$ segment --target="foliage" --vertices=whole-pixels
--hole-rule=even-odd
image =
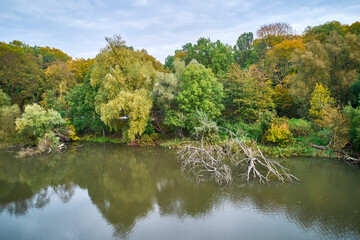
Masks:
[[[178,80],[175,74],[171,73],[167,73],[157,72],[156,75],[156,79],[154,87],[152,94],[154,102],[154,107],[155,109],[163,114],[166,110],[170,109],[172,103],[178,88]]]
[[[294,67],[291,62],[291,56],[296,52],[295,50],[301,51],[305,48],[301,38],[295,38],[293,39],[286,39],[277,44],[268,51],[266,55],[265,66],[266,71],[272,80],[274,84],[283,84],[284,78],[295,71]]]
[[[32,136],[38,138],[43,138],[46,133],[50,133],[54,127],[65,124],[65,122],[59,113],[51,109],[46,110],[37,104],[26,105],[24,112],[21,117],[16,120],[16,129],[21,133],[28,133]]]
[[[128,143],[131,146],[156,146],[159,140],[158,135],[159,134],[153,133],[151,134],[144,134]]]
[[[287,117],[295,117],[297,116],[296,112],[297,106],[294,97],[290,94],[289,89],[286,85],[282,84],[279,84],[275,86],[274,91],[274,95],[273,100],[276,107],[275,107],[277,112],[280,117],[286,116]]]
[[[200,64],[189,64],[184,70],[182,74],[182,80],[179,86],[179,92],[175,99],[178,105],[179,110],[185,114],[187,118],[188,122],[186,127],[192,128],[191,118],[193,118],[196,111],[200,110],[207,114],[209,119],[213,119],[221,114],[221,110],[223,109],[222,101],[223,97],[223,88],[222,84],[218,81],[211,71]]]
[[[350,126],[349,120],[346,114],[342,113],[341,109],[338,107],[325,106],[324,113],[322,117],[318,122],[321,127],[325,127],[326,128],[331,132],[332,138],[330,143],[329,143],[334,151],[334,152],[338,152],[345,147],[345,146],[349,141],[348,137],[349,129],[349,124]]]
[[[354,108],[350,106],[347,106],[344,110],[344,112],[347,116],[349,119],[350,124],[349,135],[351,142],[357,150],[360,150],[360,107]]]
[[[62,61],[58,60],[54,62],[45,70],[45,88],[54,90],[55,96],[59,96],[61,99],[65,95],[68,90],[72,88],[75,84],[75,82],[74,73],[71,72],[69,66],[65,63]]]
[[[270,129],[266,132],[265,137],[266,137],[266,141],[275,143],[279,145],[281,147],[285,147],[286,145],[290,140],[291,136],[291,131],[290,133],[289,127],[286,122],[284,122],[279,124],[273,123],[271,123],[271,125]]]
[[[231,46],[227,46],[218,40],[216,42],[212,42],[209,38],[199,38],[196,44],[188,43],[183,46],[181,52],[185,53],[181,59],[185,61],[186,64],[189,64],[192,59],[196,59],[199,63],[203,65],[207,68],[211,68],[216,75],[219,76],[227,72],[227,70],[230,66],[233,61],[233,55],[231,54],[232,50]]]
[[[308,26],[305,30],[304,37],[305,42],[309,42],[315,40],[317,40],[321,42],[325,42],[328,36],[334,31],[335,31],[339,34],[344,35],[344,27],[340,22],[336,21],[331,21],[333,22],[328,22],[324,24],[313,27]]]
[[[88,74],[90,71],[91,66],[93,65],[95,60],[94,59],[90,59],[78,58],[80,59],[70,60],[66,62],[66,63],[69,68],[70,72],[72,73],[76,83],[79,84],[79,83],[83,83],[85,78]]]
[[[9,106],[11,105],[11,100],[9,96],[5,93],[4,93],[2,89],[0,89],[0,107]]]
[[[247,32],[249,33],[244,33],[238,37],[236,44],[234,47],[234,61],[243,68],[248,68],[253,62],[254,64],[253,58],[252,60],[251,55],[253,51],[253,45],[252,47],[253,41],[253,33],[251,32]]]
[[[308,136],[311,132],[312,127],[311,122],[308,121],[304,119],[297,119],[293,118],[289,120],[289,129],[293,136],[295,137],[299,137]]]
[[[311,94],[314,90],[317,84],[321,83],[327,86],[331,92],[334,98],[344,105],[351,100],[350,86],[355,83],[358,78],[357,70],[360,66],[360,54],[356,54],[360,51],[360,42],[358,37],[349,33],[343,36],[334,31],[327,37],[327,44],[323,44],[316,40],[309,42],[305,44],[305,50],[293,56],[292,62],[297,69],[297,74],[293,75],[288,79],[291,86],[291,93],[301,107],[300,112],[303,117],[309,108],[308,104],[311,98]]]
[[[96,58],[94,68],[91,74],[91,82],[92,86],[98,89],[95,101],[95,108],[104,123],[112,129],[118,130],[122,130],[124,138],[129,140],[134,139],[136,134],[142,134],[147,124],[147,120],[149,116],[152,105],[152,100],[150,96],[154,83],[155,77],[155,73],[152,63],[145,58],[145,53],[140,51],[136,51],[129,49],[119,35],[112,38],[107,38],[108,44]],[[121,117],[127,117],[128,121],[121,121]]]
[[[38,139],[38,145],[37,147],[40,152],[41,153],[46,151],[50,149],[55,149],[59,144],[59,138],[56,136],[55,136],[54,132],[47,132],[49,133],[44,133],[46,134],[42,137]]]
[[[27,52],[21,46],[0,42],[0,87],[8,94],[12,101],[12,102],[17,104],[21,107],[27,103],[38,99],[40,95],[40,89],[43,78],[43,74],[39,58],[38,58]]]
[[[0,109],[0,142],[8,142],[17,137],[17,133],[15,124],[15,120],[21,115],[20,112],[20,108],[15,104],[11,106],[9,105],[1,106]]]
[[[267,24],[263,25],[257,30],[257,34],[258,38],[263,40],[268,48],[270,48],[288,38],[292,36],[293,34],[293,30],[291,26],[289,24],[285,23],[270,23],[272,24]]]
[[[95,98],[97,93],[95,89],[90,85],[90,75],[87,75],[85,79],[83,84],[77,85],[67,94],[66,99],[69,108],[67,112],[69,118],[71,123],[78,131],[82,133],[90,131],[95,131],[93,132],[98,133],[106,127],[101,120],[95,109]]]
[[[255,121],[258,117],[258,112],[263,112],[267,110],[271,111],[275,108],[272,98],[273,92],[271,87],[271,83],[265,76],[256,66],[252,66],[248,71],[243,70],[237,65],[232,65],[231,69],[230,69],[225,82],[226,104],[227,110],[239,116],[243,121],[248,122]]]
[[[196,111],[195,116],[197,123],[195,124],[193,136],[195,139],[205,141],[211,143],[217,142],[219,139],[219,128],[215,122],[209,119],[205,112],[201,111]]]
[[[48,90],[46,91],[45,91],[42,97],[43,97],[43,99],[40,103],[41,106],[46,109],[52,109],[60,113],[62,117],[65,117],[67,110],[68,107],[65,101],[65,99],[58,97],[57,98],[53,90]]]
[[[330,92],[328,88],[327,87],[322,85],[321,83],[319,84],[316,83],[316,86],[314,92],[312,93],[312,97],[310,103],[311,109],[310,107],[309,113],[312,118],[316,120],[317,119],[321,119],[324,114],[325,110],[325,108],[330,107],[334,105],[334,99],[330,96]]]

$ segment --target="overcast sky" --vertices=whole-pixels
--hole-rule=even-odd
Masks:
[[[85,58],[94,57],[105,44],[104,37],[120,34],[127,43],[137,49],[145,49],[162,63],[169,54],[173,54],[175,49],[179,49],[187,42],[196,42],[199,37],[209,37],[213,40],[220,40],[225,43],[233,45],[240,34],[251,31],[255,33],[260,26],[267,23],[284,22],[289,23],[298,33],[302,33],[305,27],[318,25],[329,21],[336,20],[346,24],[350,24],[356,21],[360,21],[360,0],[328,0],[324,1],[310,0],[259,1],[255,0],[208,0],[204,1],[196,0],[174,0],[170,1],[152,0],[111,0],[107,1],[93,0],[0,0],[0,41],[8,42],[14,40],[20,40],[30,45],[47,46],[58,48],[67,53],[74,58],[84,57]]]

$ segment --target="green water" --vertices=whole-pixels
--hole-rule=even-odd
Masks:
[[[239,182],[230,187],[220,187],[211,182],[195,183],[192,177],[182,172],[173,151],[165,148],[134,148],[113,144],[88,143],[83,146],[58,153],[34,158],[16,159],[13,152],[0,151],[0,239],[360,239],[360,169],[334,160],[318,159],[288,159],[280,162],[290,168],[295,175],[301,179],[301,183],[291,184],[273,183],[269,185],[261,185],[256,183],[244,184]]]

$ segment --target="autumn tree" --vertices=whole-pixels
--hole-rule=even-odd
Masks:
[[[93,59],[89,59],[79,58],[74,60],[72,59],[67,61],[66,63],[69,68],[70,72],[72,73],[76,83],[79,84],[79,83],[83,83],[84,81],[85,76],[89,73],[91,67],[94,63],[95,60]]]
[[[286,39],[272,47],[266,54],[265,67],[267,73],[272,79],[275,85],[279,84],[283,84],[284,78],[295,71],[293,64],[291,62],[291,58],[294,53],[295,55],[295,50],[302,51],[304,48],[301,37],[296,39]]]
[[[321,83],[319,84],[316,83],[316,85],[315,89],[312,94],[312,97],[310,103],[311,109],[310,107],[309,113],[312,118],[316,120],[320,119],[324,116],[325,112],[329,107],[333,107],[335,102],[333,98],[332,98],[329,90],[325,85],[324,87]]]
[[[233,64],[224,83],[226,98],[226,106],[228,111],[240,117],[243,121],[252,122],[256,120],[259,113],[268,110],[272,111],[275,106],[272,99],[273,93],[271,86],[271,81],[261,72],[262,71],[253,64],[248,71],[242,70],[240,66]]]
[[[360,44],[359,37],[349,33],[344,36],[340,35],[334,30],[327,39],[327,44],[323,44],[317,40],[305,44],[305,50],[297,55],[293,55],[292,61],[297,69],[297,74],[289,77],[289,82],[291,86],[291,93],[296,100],[302,107],[300,110],[301,116],[305,115],[309,106],[308,104],[311,98],[311,94],[314,90],[317,83],[321,83],[327,86],[335,99],[344,105],[351,100],[351,95],[350,88],[356,81],[359,75],[357,71],[360,65]]]
[[[15,44],[7,44],[0,41],[0,88],[9,95],[13,102],[21,106],[29,102],[33,102],[38,100],[41,94],[40,87],[43,80],[43,73],[41,69],[40,62],[38,58],[27,52],[20,46]]]
[[[45,74],[45,87],[46,89],[50,89],[54,91],[56,95],[62,99],[65,94],[66,96],[66,92],[70,89],[75,85],[74,73],[72,73],[69,67],[65,62],[58,60],[57,60],[46,69]]]
[[[292,28],[289,24],[285,23],[272,23],[270,24],[266,24],[261,26],[257,31],[257,33],[258,39],[263,40],[268,48],[270,48],[281,42],[285,39],[291,37],[294,33]]]
[[[113,38],[107,37],[107,45],[96,58],[93,70],[91,74],[91,85],[98,89],[95,101],[95,107],[103,122],[112,129],[118,130],[122,130],[124,139],[130,140],[135,138],[136,134],[142,134],[147,123],[152,105],[152,100],[150,94],[154,85],[155,73],[152,63],[145,58],[145,53],[140,51],[134,51],[127,47],[119,35],[115,35]]]

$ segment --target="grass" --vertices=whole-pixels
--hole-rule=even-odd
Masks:
[[[78,140],[81,141],[95,142],[110,143],[123,143],[125,142],[116,138],[102,137],[96,137],[89,135],[87,135],[82,137]]]

